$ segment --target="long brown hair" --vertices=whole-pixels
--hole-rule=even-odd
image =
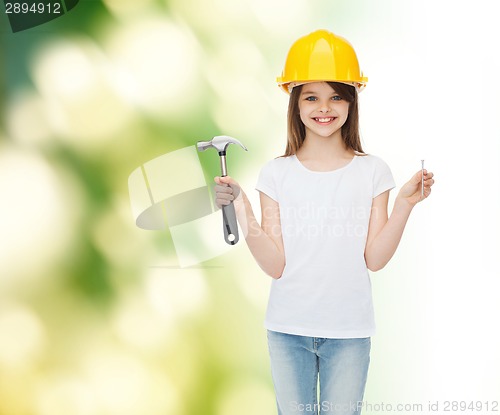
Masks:
[[[358,93],[354,86],[335,82],[327,82],[341,98],[349,102],[349,111],[347,120],[341,128],[341,133],[346,149],[351,149],[364,154],[361,144],[359,130]],[[295,86],[290,95],[288,110],[288,134],[286,150],[284,157],[295,154],[302,145],[305,139],[306,134],[305,127],[301,119],[298,104],[303,85]]]

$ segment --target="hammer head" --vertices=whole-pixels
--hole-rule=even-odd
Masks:
[[[214,148],[218,151],[219,155],[225,155],[226,150],[229,144],[236,144],[242,147],[246,152],[247,149],[240,141],[232,137],[228,136],[215,136],[212,140],[208,141],[201,141],[197,143],[197,147],[198,151],[204,151],[209,148]]]

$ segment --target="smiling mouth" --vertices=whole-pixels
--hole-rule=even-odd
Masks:
[[[317,122],[321,124],[327,124],[332,122],[337,118],[335,117],[314,117],[313,119]]]

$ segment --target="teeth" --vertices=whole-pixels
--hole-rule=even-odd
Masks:
[[[318,118],[316,119],[320,122],[328,122],[332,120],[334,118]]]

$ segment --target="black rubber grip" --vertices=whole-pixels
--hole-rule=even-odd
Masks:
[[[222,206],[223,220],[224,236],[226,243],[231,245],[235,245],[239,239],[237,221],[233,202],[230,205]]]

